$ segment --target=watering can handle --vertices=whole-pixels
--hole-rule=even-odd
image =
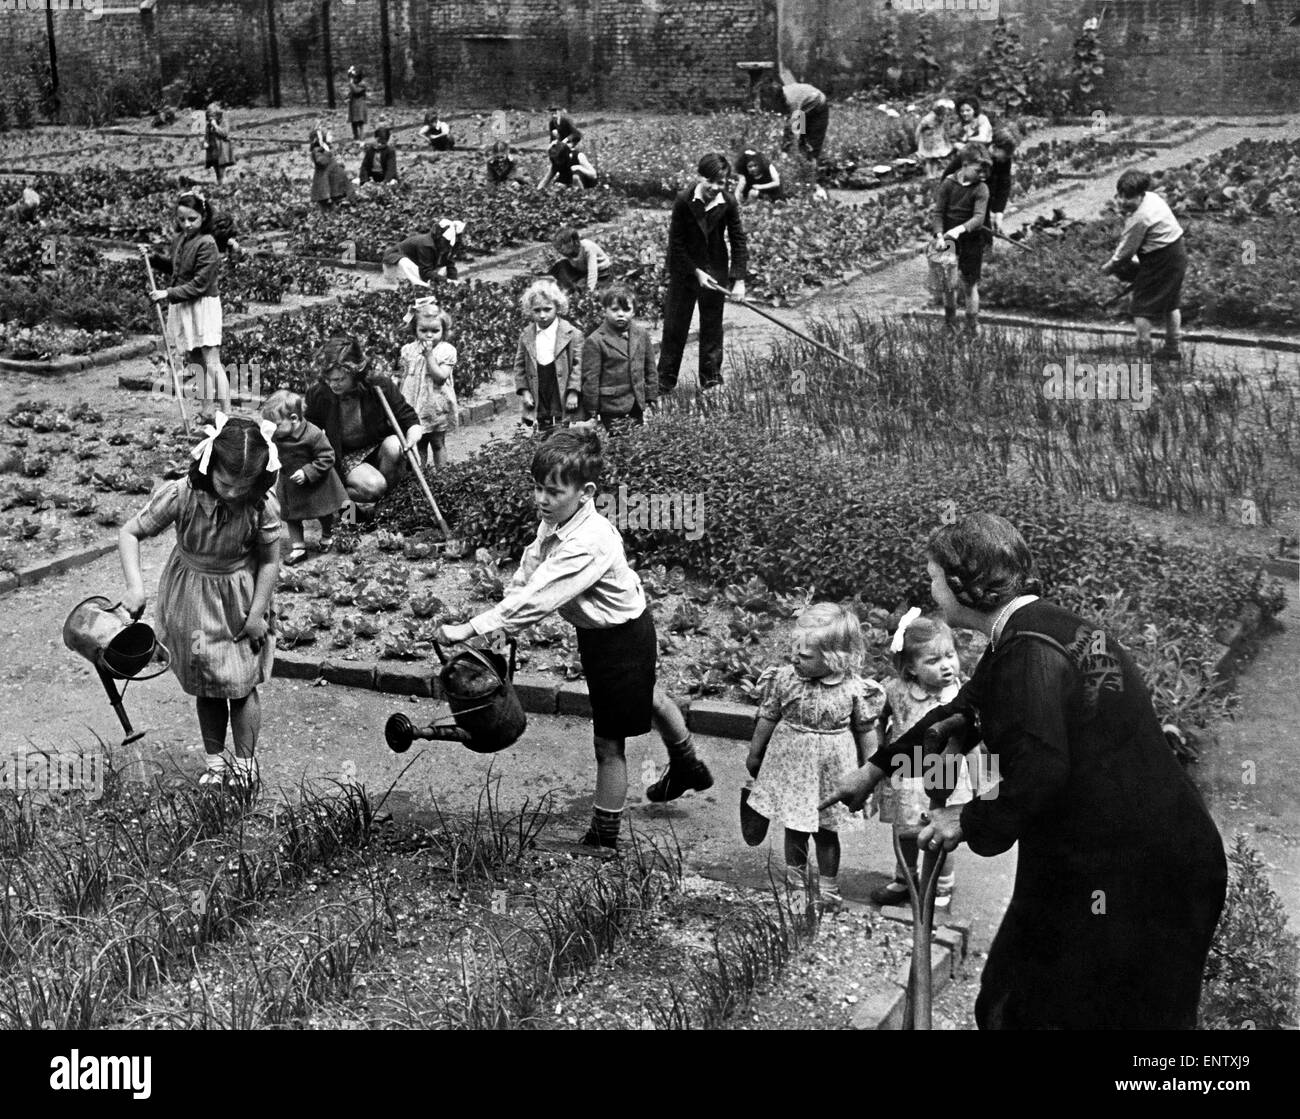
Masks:
[[[516,664],[517,641],[512,637],[508,639],[509,655],[507,680],[513,680]],[[495,672],[495,668],[479,649],[466,644],[464,649],[472,654],[484,664]],[[445,653],[442,646],[438,641],[434,640],[433,645],[440,660],[445,666],[448,662],[448,658]]]

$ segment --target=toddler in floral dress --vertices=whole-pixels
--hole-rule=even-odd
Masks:
[[[913,608],[903,615],[890,647],[898,675],[885,682],[886,705],[881,715],[881,728],[886,744],[893,742],[931,710],[954,699],[964,682],[950,627],[942,619],[922,617],[919,608]],[[881,822],[891,825],[898,819],[916,825],[930,806],[933,789],[927,787],[927,775],[894,773],[889,782],[878,786],[873,808],[880,813]],[[909,900],[905,866],[897,865],[894,880],[870,893],[873,901],[880,905],[899,905]],[[936,892],[935,904],[938,909],[949,908],[955,880],[954,852],[949,852]],[[972,789],[966,761],[962,759],[956,773],[955,789],[946,803],[951,807],[971,801]],[[903,854],[915,871],[918,863],[918,848],[915,838],[899,838]]]
[[[747,768],[755,780],[741,806],[747,842],[760,842],[765,828],[754,829],[755,818],[778,822],[785,828],[784,843],[788,886],[794,890],[807,888],[809,835],[815,842],[822,903],[827,907],[838,906],[839,832],[852,822],[849,811],[840,803],[820,812],[818,805],[832,794],[841,777],[863,764],[875,745],[875,724],[884,706],[885,692],[874,680],[857,675],[864,649],[858,618],[837,604],[820,603],[803,610],[796,623],[792,664],[767,668],[760,678],[761,698]]]
[[[454,371],[458,358],[456,347],[450,343],[451,323],[450,316],[437,305],[436,297],[427,296],[416,300],[406,322],[415,338],[400,349],[400,391],[416,413],[424,432],[419,448],[420,456],[429,466],[439,468],[447,464],[446,435],[458,423],[458,405],[454,382]]]

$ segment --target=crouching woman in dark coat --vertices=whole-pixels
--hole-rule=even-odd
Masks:
[[[978,730],[962,745],[969,750],[981,736],[997,767],[998,784],[961,808],[933,808],[918,840],[922,848],[951,850],[964,841],[977,855],[995,856],[1020,843],[1014,892],[982,973],[975,1015],[981,1029],[1194,1029],[1202,975],[1225,895],[1227,872],[1222,840],[1199,795],[1173,755],[1135,663],[1113,638],[1070,611],[1023,593],[1031,580],[1032,558],[1020,533],[1000,516],[977,514],[937,531],[927,547],[932,596],[949,623],[988,634],[990,642],[971,679],[952,703],[937,709],[839,785],[835,799],[857,807],[894,766],[910,767],[943,745],[924,746],[927,727],[961,711]]]
[[[323,430],[335,454],[335,467],[352,501],[364,506],[378,501],[393,484],[402,468],[404,449],[375,390],[381,391],[403,432],[407,446],[417,446],[424,432],[414,411],[390,379],[371,370],[371,362],[354,339],[338,334],[325,345],[317,358],[318,381],[306,393],[307,420]]]

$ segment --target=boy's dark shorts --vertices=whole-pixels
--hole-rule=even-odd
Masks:
[[[959,276],[969,283],[978,283],[981,277],[984,242],[981,231],[962,236],[958,239],[956,245]]]
[[[597,737],[620,739],[646,734],[652,729],[653,691],[656,679],[657,639],[650,611],[646,609],[637,619],[606,629],[578,628],[576,632],[579,655],[588,687],[593,716],[593,732]]]

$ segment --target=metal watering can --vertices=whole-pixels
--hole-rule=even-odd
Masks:
[[[511,682],[515,671],[516,642],[509,641],[509,660],[494,651],[469,648],[449,659],[436,641],[434,645],[443,666],[438,676],[456,725],[431,725],[418,729],[404,713],[391,714],[385,726],[385,741],[397,753],[405,753],[415,739],[460,742],[475,753],[495,753],[514,744],[526,729],[526,715]]]
[[[120,602],[113,604],[104,596],[90,596],[72,609],[63,626],[63,641],[68,648],[84,657],[94,665],[126,734],[123,745],[136,741],[146,733],[133,731],[114,680],[147,680],[162,674],[170,667],[170,652],[156,637],[152,628],[144,622],[133,620]],[[140,675],[160,655],[162,666],[150,675]]]

